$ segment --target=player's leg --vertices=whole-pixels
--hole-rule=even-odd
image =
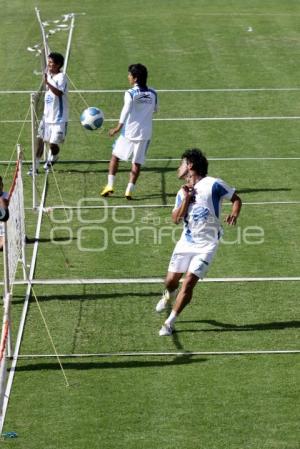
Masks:
[[[49,136],[47,136],[48,129],[46,129],[47,127],[43,120],[42,119],[39,125],[37,136],[36,149],[35,162],[35,166],[36,174],[38,174],[38,172],[41,160],[43,158],[44,150],[44,145],[47,140],[48,142]],[[32,176],[33,168],[34,167],[30,167],[28,172],[26,173],[31,176]]]
[[[132,162],[131,170],[129,178],[129,182],[126,189],[125,195],[126,199],[130,200],[132,199],[132,195],[135,189],[135,186],[140,173],[141,168],[141,164],[134,162]]]
[[[132,149],[129,141],[121,134],[114,143],[113,146],[112,156],[110,160],[108,173],[107,184],[100,193],[100,195],[105,197],[110,195],[110,194],[114,193],[114,185],[117,172],[118,172],[119,162],[121,160],[127,161],[132,153]]]
[[[179,284],[179,282],[183,274],[184,273],[177,273],[168,271],[165,281],[165,287],[166,287],[163,293],[161,298],[156,305],[156,311],[159,313],[165,310],[171,303],[171,301],[175,299],[177,295],[177,291]]]
[[[177,295],[176,300],[171,312],[159,332],[159,336],[170,336],[173,331],[175,322],[178,316],[186,306],[190,302],[192,298],[193,290],[199,279],[195,274],[188,272],[185,277],[182,284],[181,288]]]
[[[177,253],[175,248],[171,257],[169,264],[167,275],[165,281],[165,286],[166,288],[160,300],[156,306],[156,311],[160,313],[161,312],[166,309],[172,299],[175,299],[177,295],[177,291],[181,277],[188,269],[192,255],[188,253]]]
[[[60,124],[49,124],[49,131],[50,135],[49,140],[49,151],[46,163],[44,165],[44,170],[48,170],[59,160],[60,145],[64,142],[67,130],[67,123]]]
[[[100,195],[104,197],[108,196],[113,193],[114,193],[114,185],[115,177],[118,171],[119,163],[119,158],[113,154],[112,155],[109,164],[108,175],[107,184],[103,189],[100,194]]]
[[[131,170],[129,178],[129,182],[126,189],[125,195],[126,199],[131,200],[141,170],[141,166],[145,163],[146,155],[150,144],[150,140],[144,140],[140,141],[131,141],[133,158],[132,156],[132,163]]]
[[[210,253],[205,255],[197,254],[190,254],[189,263],[187,257],[183,258],[182,262],[178,256],[183,257],[183,255],[173,255],[170,264],[171,267],[179,264],[182,266],[188,262],[188,266],[186,270],[186,275],[183,281],[181,288],[176,297],[176,300],[171,312],[161,329],[159,333],[160,336],[169,336],[172,334],[175,322],[178,316],[187,305],[188,305],[192,298],[194,288],[199,280],[199,279],[203,279],[206,273],[216,251],[217,247]]]

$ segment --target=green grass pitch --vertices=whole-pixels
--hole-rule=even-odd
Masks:
[[[200,146],[209,158],[209,174],[221,177],[236,188],[245,203],[236,229],[225,228],[223,241],[207,278],[258,277],[298,277],[300,262],[299,144],[300,94],[299,82],[300,6],[298,0],[213,0],[132,0],[40,1],[38,5],[43,19],[53,20],[66,13],[86,13],[76,17],[68,71],[70,83],[70,120],[68,136],[54,174],[49,174],[46,207],[55,208],[43,217],[35,277],[39,279],[122,278],[164,277],[172,250],[181,230],[170,222],[170,212],[180,183],[176,178],[177,160],[187,147]],[[34,291],[58,352],[71,356],[61,359],[69,387],[55,358],[19,358],[3,430],[17,432],[18,438],[1,440],[4,447],[22,449],[300,449],[299,354],[208,355],[204,353],[223,352],[299,350],[299,281],[199,282],[192,303],[179,317],[173,338],[158,338],[158,331],[164,318],[153,311],[163,289],[163,284],[59,285],[35,285]],[[41,79],[32,72],[40,70],[40,60],[25,49],[41,41],[32,1],[11,0],[1,9],[0,140],[1,161],[14,160],[16,142],[24,146],[24,173],[31,162],[30,92],[38,88]],[[118,119],[127,85],[127,66],[135,62],[143,62],[149,69],[149,85],[159,90],[160,110],[156,117],[148,161],[140,177],[134,201],[126,204],[123,197],[128,177],[129,164],[122,164],[117,179],[115,195],[107,200],[100,199],[99,190],[105,183],[112,142],[107,131]],[[32,295],[20,351],[21,355],[54,354],[37,303]],[[79,122],[80,113],[87,105],[100,107],[105,113],[105,122],[100,132],[84,131]],[[34,238],[37,215],[32,209],[31,178],[24,176],[27,236]],[[12,309],[13,337],[15,341],[26,289],[19,285],[14,288]],[[67,33],[62,31],[50,38],[51,49],[65,53]],[[1,165],[1,173],[8,188],[14,170],[13,163]],[[38,196],[42,191],[45,178],[42,174],[37,180]],[[71,354],[109,354],[111,355],[73,358]],[[34,244],[27,244],[27,257],[29,263]],[[231,206],[224,204],[224,216]],[[149,356],[142,352],[161,354]]]

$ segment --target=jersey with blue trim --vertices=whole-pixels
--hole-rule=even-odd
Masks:
[[[184,225],[182,234],[176,246],[175,252],[196,252],[204,250],[208,253],[214,249],[220,238],[223,230],[220,219],[222,202],[225,199],[231,200],[236,189],[230,187],[222,180],[214,177],[206,176],[194,185],[195,195],[194,202],[190,203],[186,214],[183,221]],[[184,190],[180,189],[176,197],[174,210],[180,206],[184,197]]]
[[[57,124],[64,123],[68,121],[68,107],[67,94],[68,88],[66,75],[61,72],[52,75],[47,73],[47,79],[48,83],[52,85],[63,93],[64,95],[58,96],[53,93],[47,85],[46,90],[44,101],[44,120],[46,123]]]
[[[122,133],[128,140],[150,140],[152,135],[152,121],[153,113],[158,110],[157,94],[155,90],[150,88],[140,88],[137,84],[134,87],[126,91],[124,95],[124,104],[120,116],[119,123],[123,123]]]

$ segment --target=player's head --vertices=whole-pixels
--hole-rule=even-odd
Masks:
[[[194,148],[185,151],[182,155],[182,160],[186,162],[186,164],[192,165],[191,169],[196,172],[196,173],[202,177],[206,176],[208,171],[208,162],[205,156],[200,149]]]
[[[64,64],[64,57],[62,54],[55,52],[51,52],[48,56],[48,63],[51,62],[55,64],[58,68],[59,71],[63,66]],[[50,60],[52,61],[49,61]]]
[[[128,68],[128,73],[135,79],[138,86],[143,87],[147,87],[147,81],[148,73],[147,68],[143,65],[139,63],[135,64],[131,64]]]

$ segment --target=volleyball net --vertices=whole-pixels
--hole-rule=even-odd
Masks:
[[[24,203],[24,198],[22,176],[22,151],[20,145],[18,145],[18,157],[15,168],[14,174],[9,192],[9,203],[10,217],[8,221],[3,224],[4,229],[3,236],[4,240],[3,251],[4,282],[3,299],[3,309],[2,328],[0,348],[0,417],[2,414],[2,409],[4,397],[6,381],[6,369],[7,357],[11,357],[12,351],[11,328],[11,306],[13,291],[13,287],[16,279],[18,268],[21,263],[24,280],[26,277],[25,240],[26,242]]]

